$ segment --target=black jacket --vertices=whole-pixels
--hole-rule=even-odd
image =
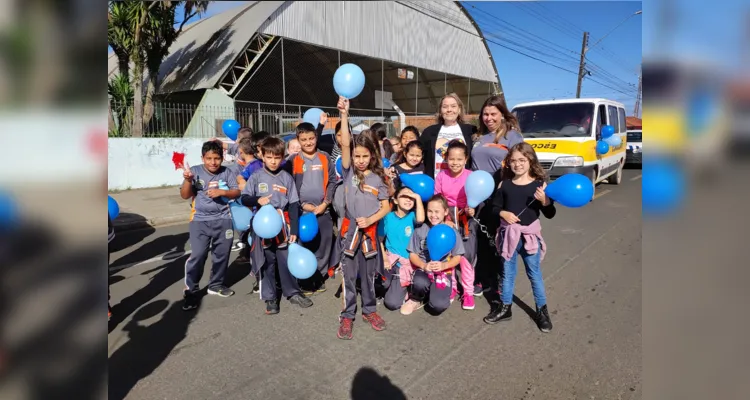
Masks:
[[[434,177],[435,163],[435,147],[441,126],[443,125],[437,124],[425,128],[421,134],[419,139],[424,151],[423,152],[424,173],[430,177]],[[467,159],[467,168],[471,167],[471,160],[470,156],[473,145],[472,135],[477,132],[477,128],[474,125],[459,123],[466,143],[469,150],[469,156]]]

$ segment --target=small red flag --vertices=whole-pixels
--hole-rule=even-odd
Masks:
[[[184,153],[173,152],[173,155],[172,160],[174,164],[175,168],[175,170],[181,169],[185,169],[184,163],[184,159],[185,155]]]

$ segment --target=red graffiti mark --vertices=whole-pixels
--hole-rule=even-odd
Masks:
[[[107,156],[108,142],[107,132],[99,129],[94,128],[90,129],[87,137],[87,141],[88,149],[94,156],[103,158]]]
[[[175,170],[181,169],[185,169],[184,161],[185,155],[184,153],[173,152],[173,155],[172,160],[174,164],[175,168]]]

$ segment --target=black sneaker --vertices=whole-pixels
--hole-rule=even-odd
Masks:
[[[260,293],[260,288],[259,286],[260,282],[256,279],[255,283],[254,284],[252,289],[252,293],[255,294]]]
[[[493,324],[504,321],[508,321],[512,319],[511,305],[502,304],[502,305],[496,307],[482,320],[488,324]]]
[[[326,291],[326,287],[325,282],[321,282],[321,283],[315,291],[315,293],[321,293]]]
[[[185,311],[189,311],[198,308],[198,298],[196,295],[188,293],[189,292],[184,292],[184,298],[182,308]]]
[[[312,306],[313,304],[312,300],[311,300],[300,293],[292,296],[288,300],[293,304],[297,305],[302,308],[307,308]]]
[[[481,284],[476,284],[475,286],[474,284],[473,295],[478,297],[483,295],[483,288]]]
[[[550,319],[548,312],[547,306],[545,305],[540,308],[537,308],[537,312],[536,314],[535,321],[538,327],[542,332],[547,333],[551,331],[553,326]]]
[[[280,312],[279,303],[275,300],[266,300],[266,314],[269,315],[277,314]]]
[[[223,286],[218,286],[211,288],[208,289],[208,294],[215,295],[222,297],[229,297],[235,294],[236,293],[232,290],[222,285]]]

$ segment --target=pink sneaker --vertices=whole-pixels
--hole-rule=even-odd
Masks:
[[[472,294],[467,294],[462,297],[462,308],[465,310],[472,310],[475,308],[475,304],[474,297]]]

